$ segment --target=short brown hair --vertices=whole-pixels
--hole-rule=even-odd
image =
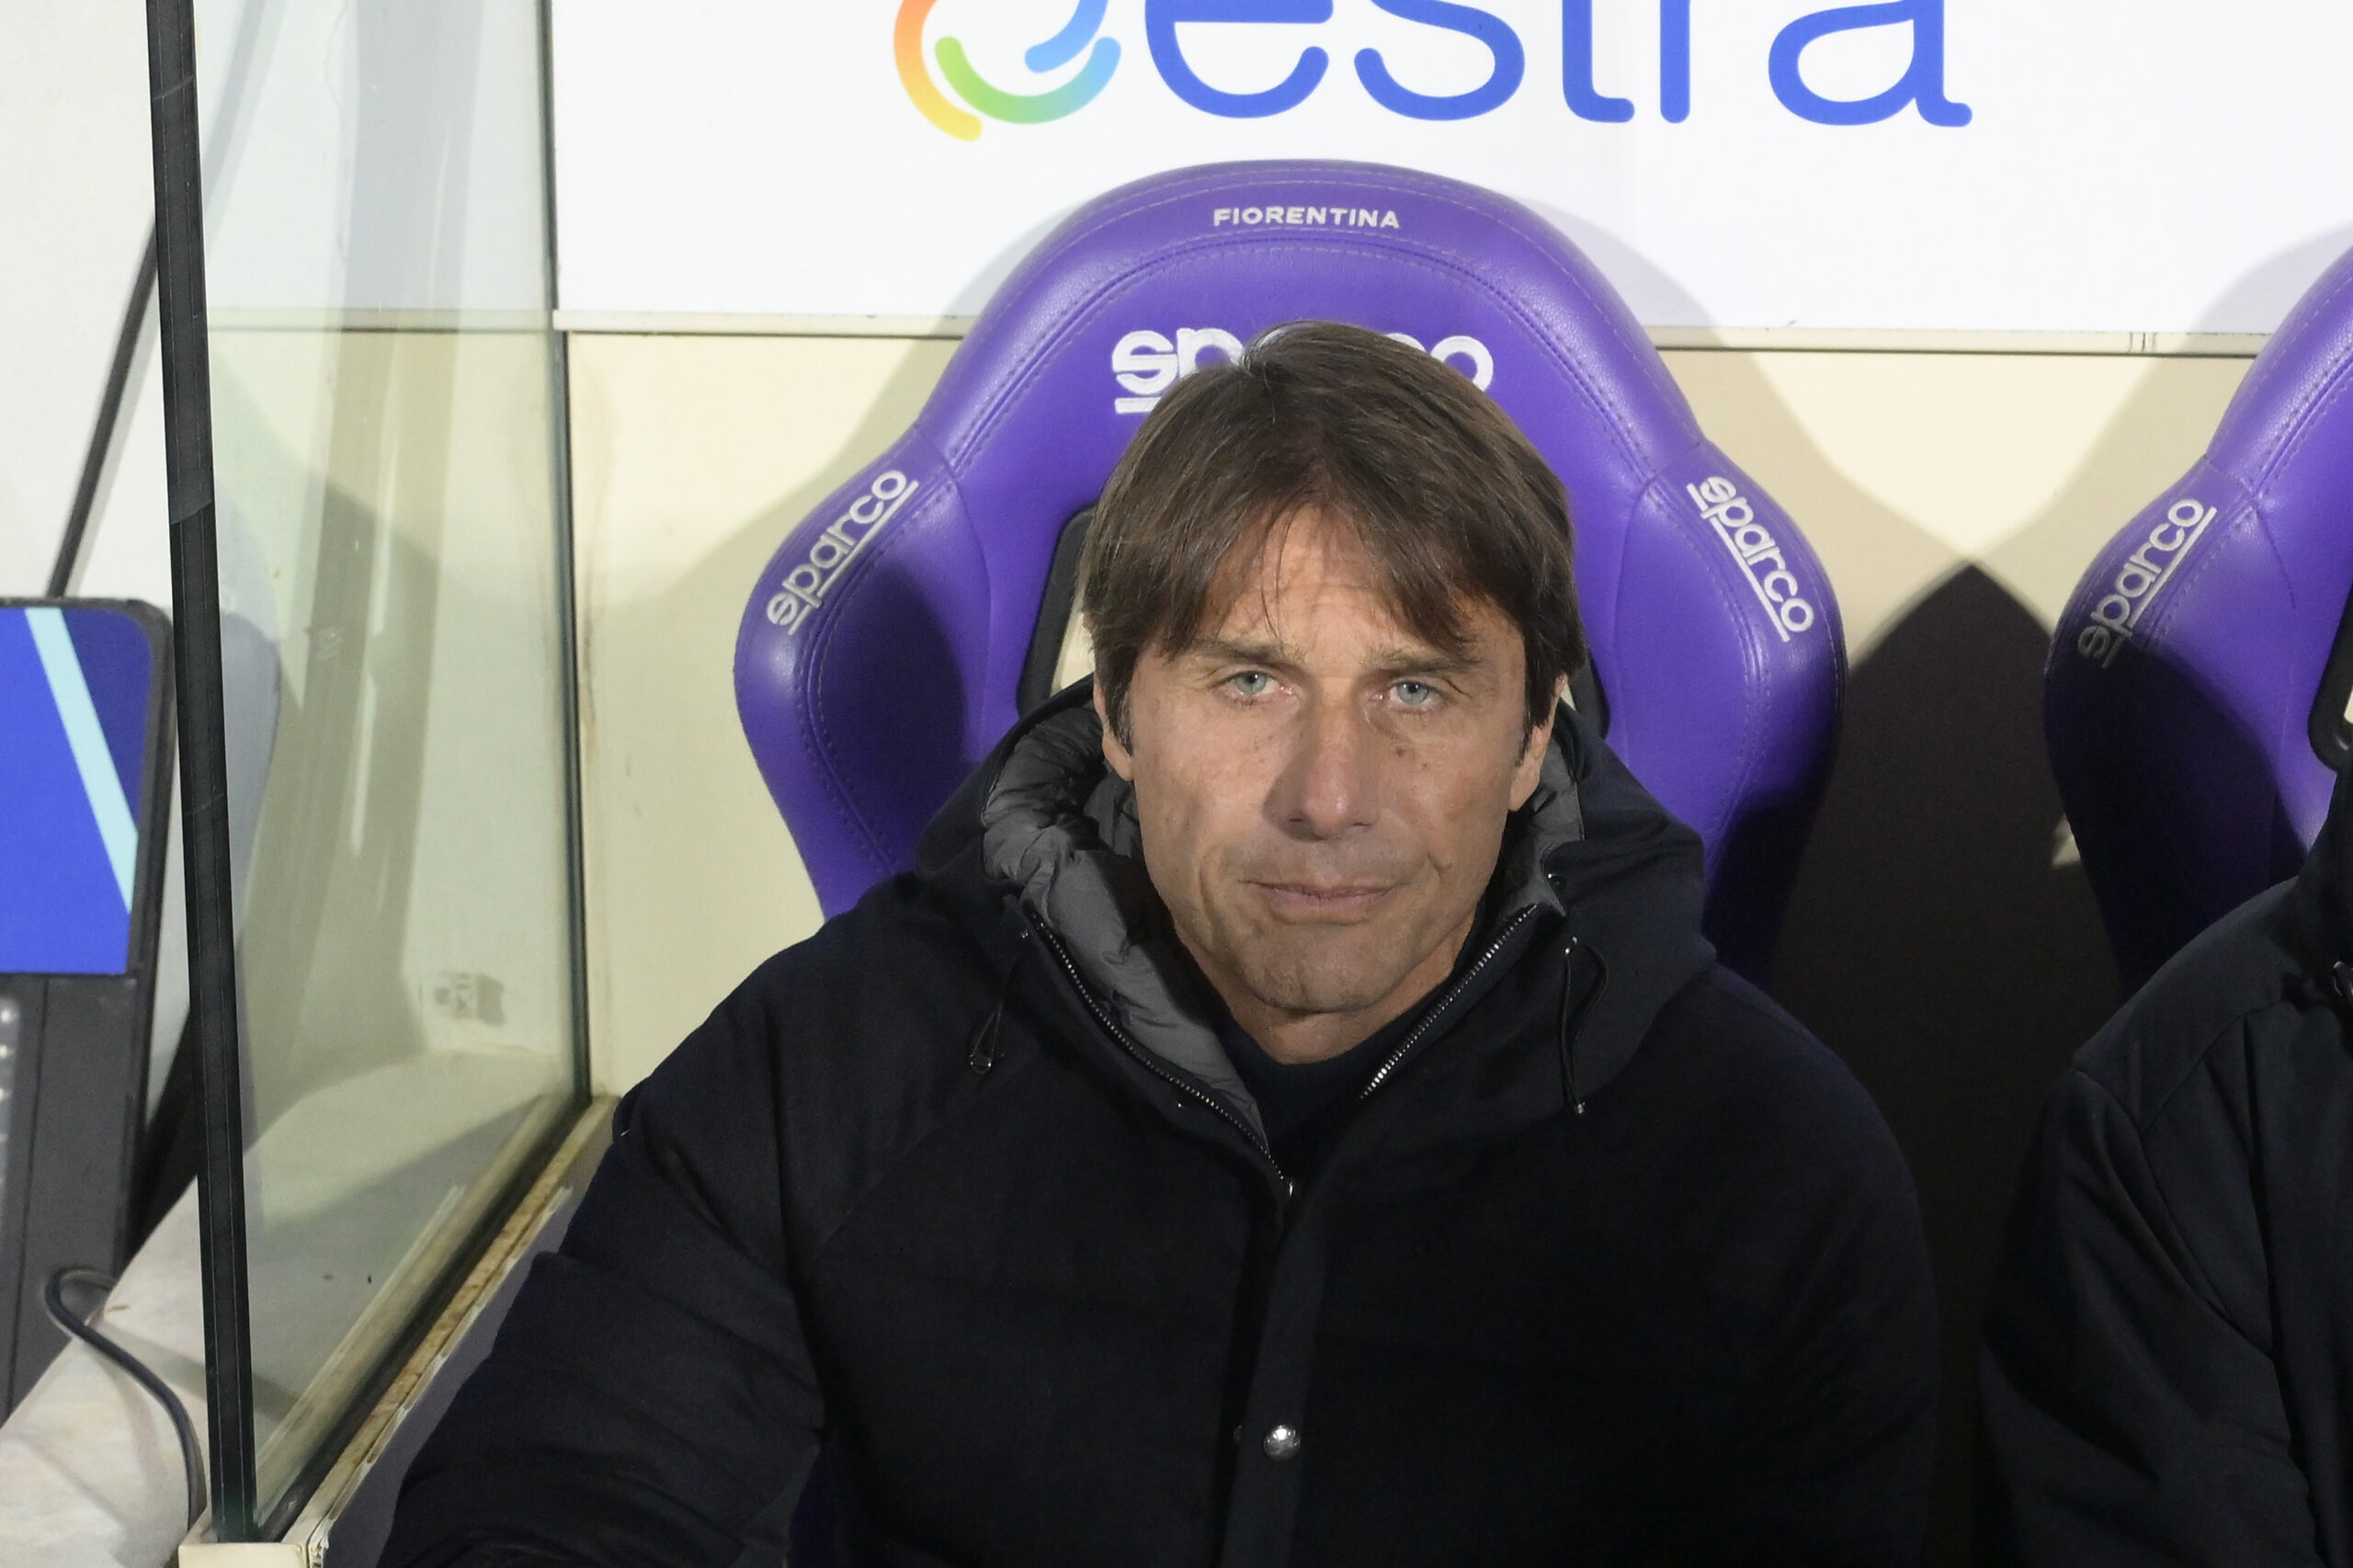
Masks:
[[[1172,653],[1190,645],[1220,608],[1210,603],[1223,568],[1238,551],[1255,554],[1286,520],[1318,507],[1355,528],[1400,622],[1434,646],[1456,653],[1464,646],[1463,598],[1493,603],[1523,637],[1528,723],[1532,729],[1551,712],[1560,681],[1581,671],[1587,654],[1571,572],[1571,528],[1563,483],[1507,415],[1463,375],[1410,346],[1358,327],[1313,321],[1268,330],[1232,362],[1208,365],[1179,381],[1148,417],[1105,486],[1086,543],[1078,594],[1094,642],[1097,676],[1115,733],[1126,737],[1129,690],[1138,660],[1148,650]]]

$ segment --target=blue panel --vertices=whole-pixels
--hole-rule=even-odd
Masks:
[[[64,608],[63,615],[134,822],[143,825],[146,731],[154,658],[147,631],[130,613],[99,606]]]
[[[83,789],[101,835],[125,910],[133,903],[138,833],[77,655],[58,606],[31,606],[23,612],[58,715],[61,720]]]
[[[119,973],[127,966],[131,919],[24,609],[0,608],[0,972]]]

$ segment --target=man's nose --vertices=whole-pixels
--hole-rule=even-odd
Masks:
[[[1296,734],[1292,755],[1279,787],[1279,815],[1294,832],[1318,838],[1330,838],[1375,821],[1380,808],[1380,764],[1384,744],[1367,716],[1343,704],[1318,704],[1304,716]]]

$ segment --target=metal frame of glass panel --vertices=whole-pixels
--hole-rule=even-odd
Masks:
[[[269,1539],[290,1519],[461,1275],[465,1266],[567,1131],[586,1096],[584,948],[575,653],[573,615],[564,351],[551,323],[554,227],[551,138],[549,134],[548,16],[544,0],[528,0],[534,30],[530,89],[536,99],[539,310],[528,313],[536,324],[503,328],[528,355],[532,332],[545,358],[546,527],[552,558],[544,563],[548,577],[523,585],[545,588],[552,646],[546,649],[551,714],[542,714],[553,741],[548,806],[562,841],[551,862],[545,854],[532,863],[562,906],[549,917],[551,957],[540,969],[558,969],[562,997],[544,997],[540,1010],[553,1037],[520,1047],[494,1040],[478,1054],[537,1052],[549,1065],[517,1068],[527,1094],[509,1121],[469,1129],[441,1169],[426,1171],[420,1188],[428,1198],[438,1180],[444,1189],[442,1201],[415,1233],[388,1221],[387,1237],[412,1241],[381,1287],[370,1272],[358,1315],[295,1325],[327,1335],[345,1330],[327,1359],[293,1394],[300,1424],[279,1413],[279,1451],[274,1454],[256,1400],[261,1364],[272,1351],[268,1329],[256,1358],[256,1320],[272,1312],[270,1278],[256,1286],[256,1247],[270,1228],[270,1216],[263,1211],[256,1233],[256,1200],[272,1178],[267,1165],[255,1166],[256,1138],[268,1138],[270,1127],[254,1125],[257,1077],[250,1003],[256,983],[272,980],[249,959],[239,971],[240,830],[249,852],[254,828],[233,823],[232,777],[236,766],[233,682],[224,676],[222,544],[214,391],[219,324],[208,307],[206,165],[198,99],[199,65],[194,0],[148,0],[151,108],[157,212],[154,241],[165,391],[173,582],[176,610],[173,630],[188,896],[192,1040],[201,1069],[202,1153],[199,1204],[210,1403],[213,1534],[223,1542]],[[424,581],[423,677],[401,663],[415,650],[400,645],[367,676],[390,672],[426,692],[432,665],[442,656],[436,598],[450,582],[447,557],[436,557],[447,515],[438,517],[424,546],[401,537],[385,501],[386,516],[370,520],[386,553],[406,549],[413,579]],[[486,974],[448,973],[416,983],[425,1006],[438,1007],[436,1028],[477,1031],[498,1022],[498,984]],[[245,21],[259,16],[273,32],[284,28],[288,16],[315,27],[323,16],[313,0],[249,0]],[[365,193],[346,210],[328,210],[325,219],[343,227],[320,235],[336,255],[361,250],[351,231],[381,215],[365,213]],[[447,363],[442,389],[454,400],[465,325],[460,318],[447,345],[426,344],[423,353],[432,364]],[[349,365],[400,352],[402,344],[368,343],[356,351],[359,359],[336,358],[349,345],[332,346],[319,361],[323,386]],[[429,729],[448,750],[448,722],[434,730],[433,693],[415,699],[418,715],[402,734],[422,754]],[[403,398],[413,407],[429,404],[434,386],[394,386],[401,373],[396,366],[384,371],[378,390],[387,409]],[[427,909],[426,921],[452,907],[462,917],[465,882],[438,863],[435,891],[444,903]],[[300,801],[341,835],[346,828],[332,791],[313,790]],[[414,956],[397,930],[381,947],[395,960],[389,979],[409,984]],[[252,37],[265,28],[240,26],[231,82],[242,81],[252,66]],[[316,626],[305,626],[301,634],[312,638],[311,672],[332,665],[344,645],[319,648]],[[479,625],[496,626],[510,608],[494,597],[469,608]],[[426,485],[426,512],[449,505],[446,462],[427,473],[426,480],[446,482],[440,493]],[[462,128],[436,130],[442,155],[467,156]],[[365,587],[335,607],[347,620],[372,602]],[[367,48],[369,22],[363,16],[336,47]],[[415,807],[411,824],[415,844],[423,844],[434,830]],[[335,494],[316,504],[364,508],[369,498]],[[335,492],[335,479],[322,462],[313,475],[320,495]],[[362,1180],[353,1189],[360,1199],[374,1201],[381,1187],[399,1185]],[[361,768],[346,757],[324,771],[338,779]],[[494,859],[479,876],[485,886],[500,879],[503,863]],[[333,1141],[313,1136],[309,1153],[334,1149]],[[345,21],[358,8],[326,7]],[[274,713],[278,693],[274,675],[267,697]],[[546,1080],[547,1087],[530,1090],[531,1073]],[[446,1190],[451,1169],[460,1177],[456,1190]],[[420,756],[408,771],[421,775],[426,766]],[[355,174],[342,189],[347,198],[359,182]],[[369,653],[361,647],[348,655],[364,663]],[[404,1293],[391,1291],[394,1278],[403,1278]],[[361,754],[376,731],[360,734]],[[383,411],[372,405],[358,411],[362,417]],[[394,1119],[403,1108],[392,1106],[383,1114]],[[335,1310],[348,1309],[349,1290]],[[464,690],[462,681],[439,689]],[[442,1043],[438,1034],[422,1050]],[[415,509],[405,492],[399,502]],[[297,1274],[310,1261],[297,1257]]]

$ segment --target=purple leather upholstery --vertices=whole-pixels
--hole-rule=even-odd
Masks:
[[[2202,460],[2114,538],[2079,585],[2058,628],[2046,678],[2046,733],[2062,795],[2126,986],[2135,986],[2213,919],[2293,871],[2325,815],[2334,778],[2308,740],[2307,722],[2353,579],[2353,256],[2340,260],[2301,301],[2249,370]]]
[[[1141,180],[1084,207],[1028,256],[974,325],[912,429],[790,535],[754,590],[737,642],[736,693],[748,740],[830,915],[908,862],[924,823],[1017,717],[1016,695],[1060,529],[1096,494],[1154,397],[1184,368],[1290,319],[1337,319],[1414,338],[1486,386],[1565,480],[1576,534],[1576,575],[1611,719],[1610,744],[1670,809],[1702,833],[1710,849],[1709,928],[1730,962],[1762,969],[1832,753],[1845,662],[1837,610],[1818,562],[1784,513],[1703,437],[1660,358],[1609,287],[1565,238],[1521,206],[1464,184],[1397,168],[1348,163],[1273,162],[1202,166]]]

